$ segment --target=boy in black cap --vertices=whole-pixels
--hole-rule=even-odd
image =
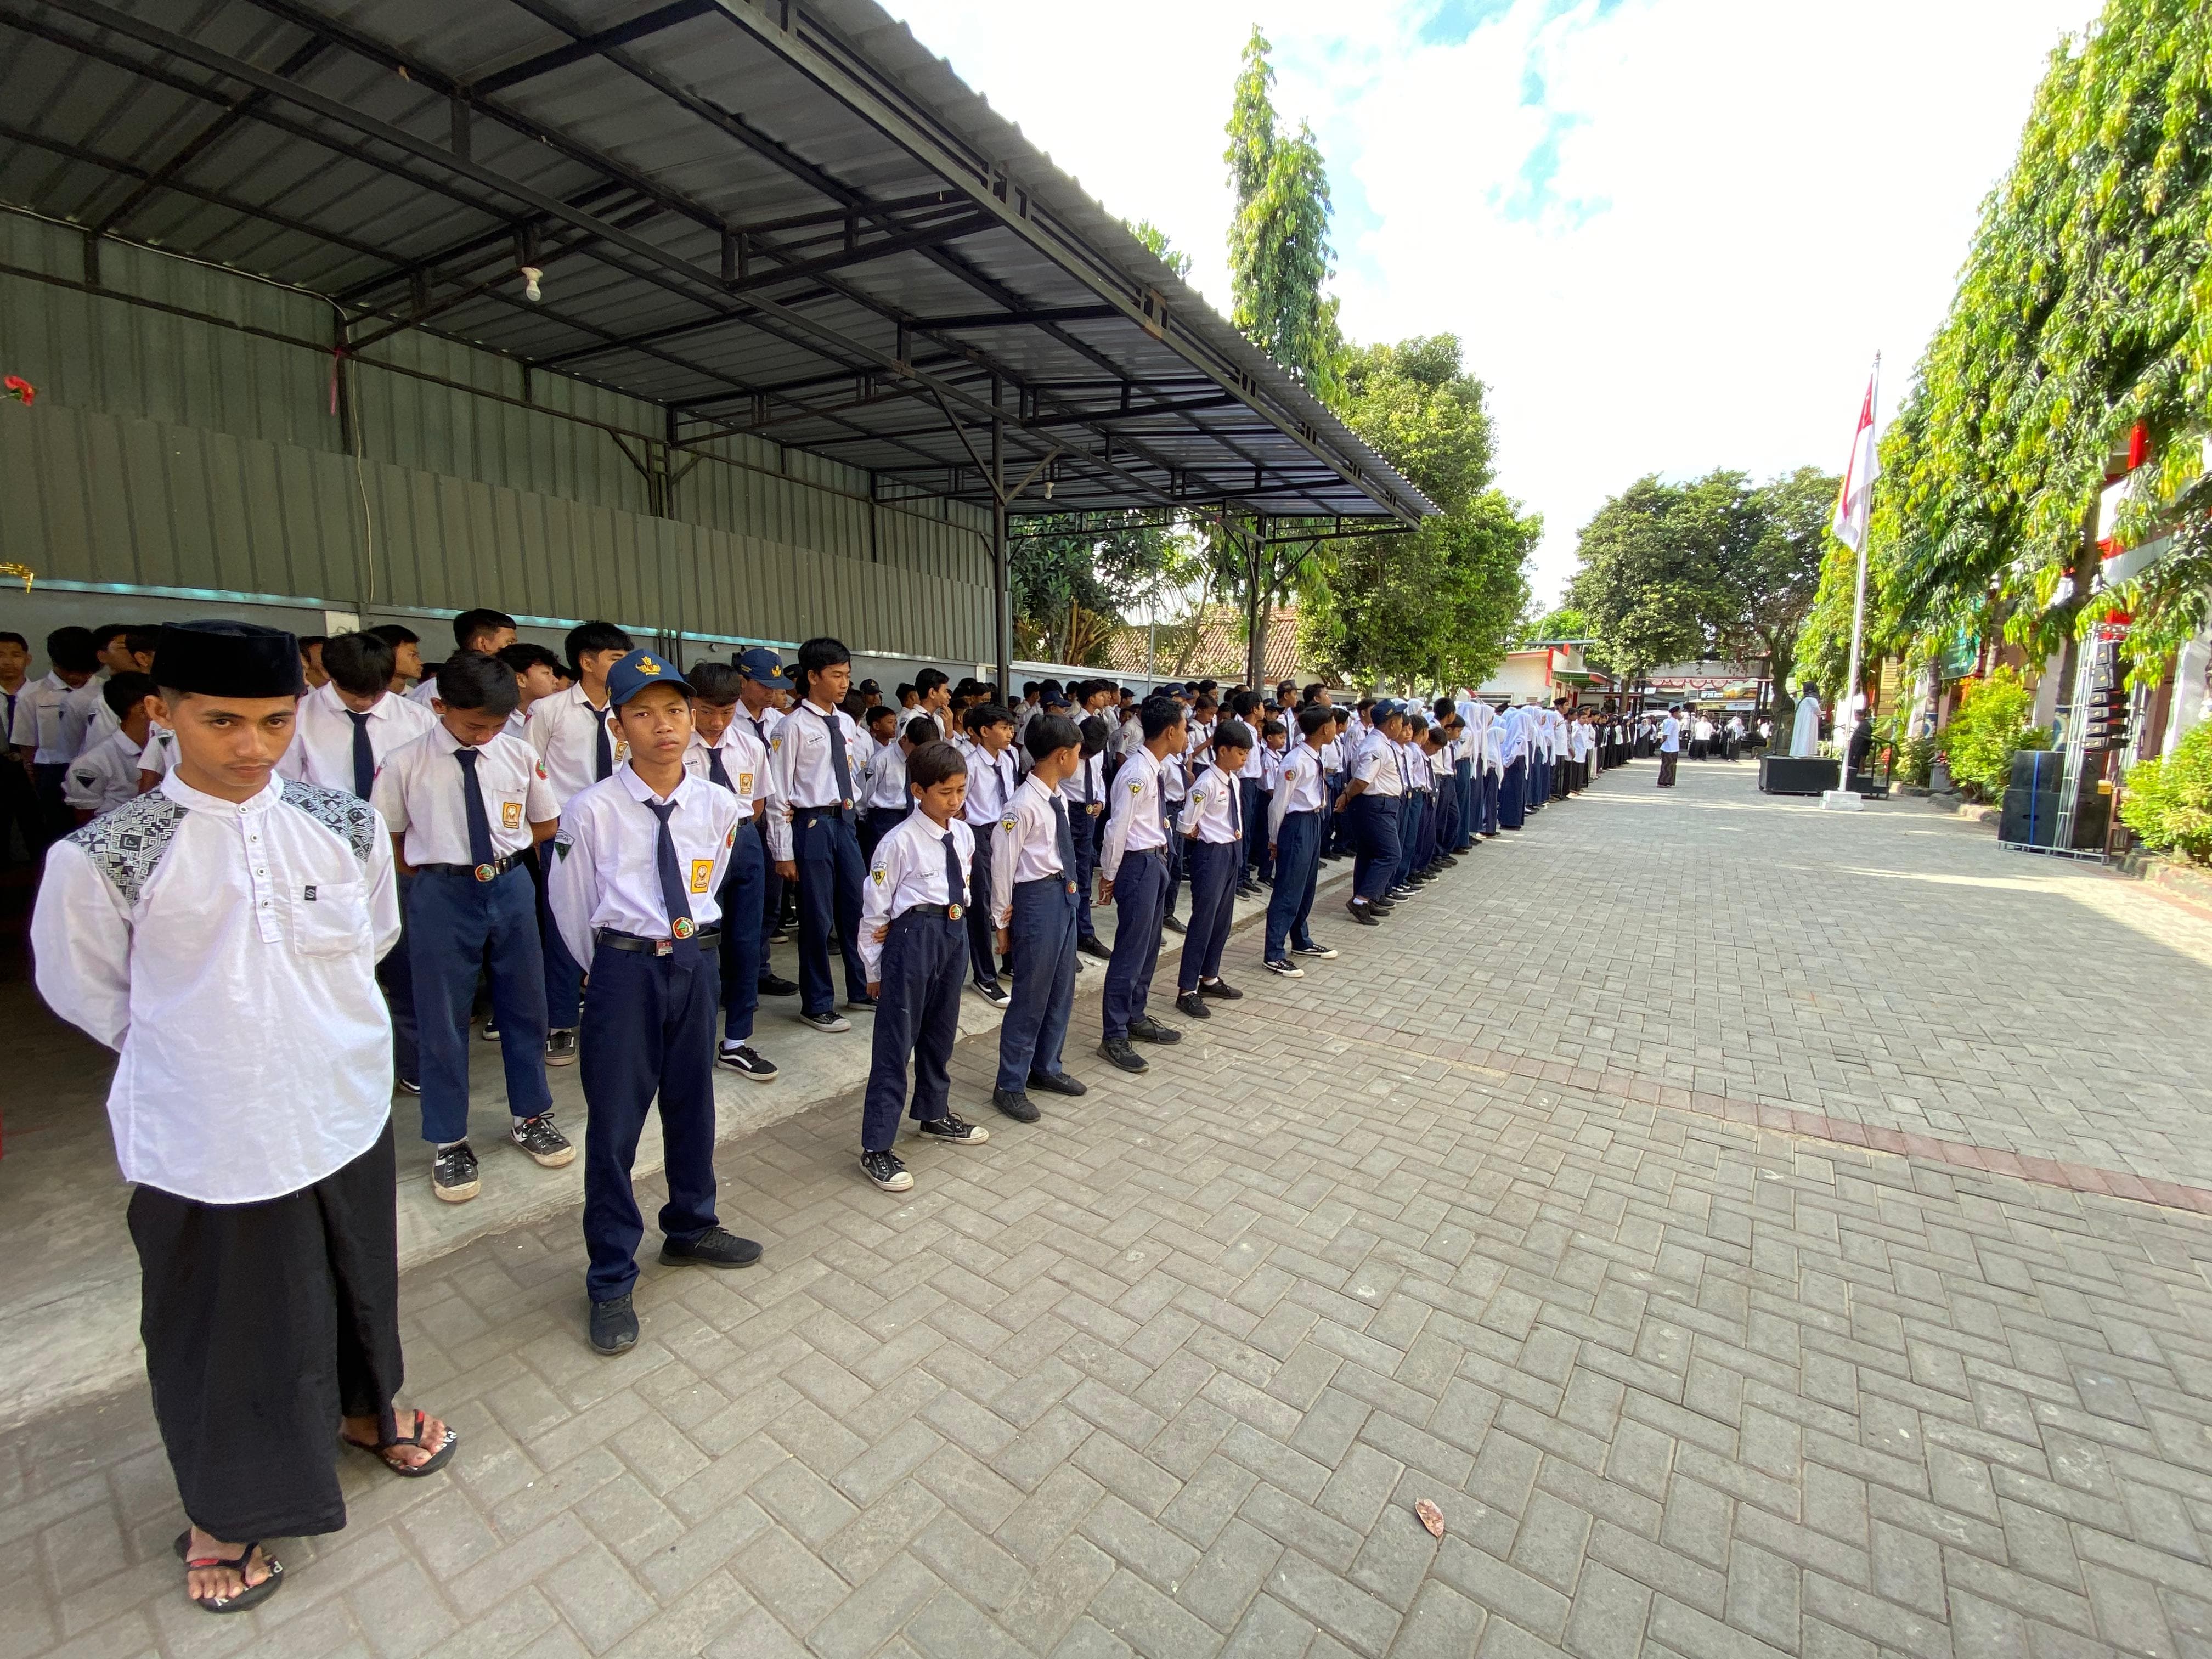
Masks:
[[[635,1345],[640,1327],[630,1298],[642,1225],[630,1175],[647,1114],[659,1106],[669,1199],[659,1212],[662,1263],[743,1268],[758,1261],[762,1248],[720,1227],[715,1212],[714,1069],[720,998],[718,898],[744,811],[734,794],[688,772],[684,759],[695,731],[687,684],[672,666],[647,651],[630,652],[607,671],[607,691],[628,754],[611,777],[584,790],[563,811],[549,881],[549,900],[568,949],[589,974],[581,1035],[581,1080],[588,1108],[583,1226],[589,1255],[590,1342],[600,1353],[617,1354]]]
[[[142,1328],[156,1417],[191,1524],[176,1542],[191,1600],[208,1612],[233,1613],[276,1593],[283,1571],[257,1540],[329,1534],[344,1526],[333,1431],[405,1474],[423,1474],[449,1461],[455,1437],[437,1419],[393,1409],[402,1371],[398,1320],[390,1020],[373,969],[400,934],[392,846],[374,808],[346,793],[276,777],[305,684],[293,636],[246,623],[213,622],[165,626],[155,655],[161,717],[176,732],[176,766],[157,787],[51,848],[31,929],[39,987],[53,1009],[120,1054],[108,1103],[142,1274]]]

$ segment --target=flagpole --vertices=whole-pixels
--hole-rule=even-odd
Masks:
[[[1838,721],[1848,755],[1850,738],[1858,721],[1857,699],[1860,676],[1868,562],[1867,546],[1870,538],[1871,482],[1868,485],[1868,521],[1861,526],[1856,551],[1854,610],[1844,698],[1844,718]],[[1881,354],[1875,360],[1869,389],[1868,408],[1870,452],[1875,443],[1874,433],[1877,422]]]

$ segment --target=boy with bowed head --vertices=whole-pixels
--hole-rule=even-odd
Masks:
[[[351,793],[277,776],[305,684],[294,636],[245,623],[214,621],[164,626],[155,646],[156,714],[176,732],[176,766],[154,789],[79,830],[51,849],[31,928],[39,988],[55,1011],[120,1054],[107,1102],[141,1268],[142,1328],[156,1418],[189,1524],[174,1542],[193,1604],[212,1613],[240,1612],[278,1593],[284,1571],[258,1540],[335,1533],[346,1524],[333,1437],[377,1457],[397,1475],[424,1476],[451,1460],[456,1437],[440,1419],[393,1405],[401,1382],[390,1021],[373,969],[401,933],[392,842],[374,807]]]
[[[830,957],[833,937],[844,965],[848,1008],[873,1010],[858,941],[865,869],[857,836],[859,728],[841,706],[851,682],[850,652],[836,639],[818,636],[801,645],[794,679],[800,700],[773,735],[771,764],[780,793],[792,811],[793,854],[775,866],[787,882],[796,882],[799,899],[801,1023],[820,1032],[836,1033],[849,1030],[849,1023],[836,1012]]]

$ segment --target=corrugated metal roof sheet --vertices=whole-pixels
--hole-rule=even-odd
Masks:
[[[338,298],[350,311],[349,342],[371,356],[386,331],[413,325],[470,341],[665,406],[677,442],[745,431],[869,471],[884,490],[985,501],[993,411],[1005,428],[1006,485],[1042,469],[1015,511],[1138,505],[1215,505],[1275,515],[1417,518],[1431,508],[1415,489],[1200,300],[872,0],[204,0],[188,9],[154,0],[0,0],[0,198],[103,234],[153,242]],[[541,301],[524,296],[521,265],[543,270]]]

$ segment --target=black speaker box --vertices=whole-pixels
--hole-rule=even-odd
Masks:
[[[1759,787],[1765,793],[1796,795],[1818,795],[1840,787],[1842,766],[1838,759],[1818,757],[1795,757],[1768,753],[1760,759]]]

